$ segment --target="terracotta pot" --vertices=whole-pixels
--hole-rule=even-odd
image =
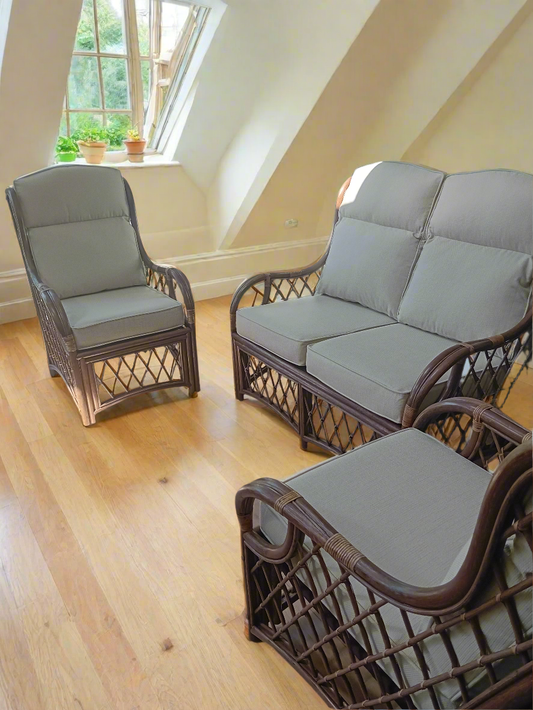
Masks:
[[[146,140],[140,140],[136,141],[130,140],[125,140],[124,142],[128,155],[128,159],[132,162],[142,162],[145,156],[143,156],[146,144]]]
[[[78,144],[83,155],[87,163],[92,164],[101,164],[103,160],[105,152],[107,148],[107,142],[102,141],[87,143],[83,141],[78,141]]]

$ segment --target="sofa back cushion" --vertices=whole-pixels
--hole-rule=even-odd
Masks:
[[[399,312],[401,322],[460,341],[470,341],[500,334],[516,325],[524,315],[530,298],[532,274],[533,208],[533,176],[508,170],[495,170],[453,175],[446,177],[428,226],[428,238],[423,247],[402,300]]]
[[[56,291],[61,299],[108,290],[146,284],[144,269],[135,233],[129,219],[129,212],[123,179],[118,169],[99,166],[63,165],[48,168],[15,180],[14,185],[21,208],[30,248],[40,279]]]
[[[427,218],[443,178],[443,172],[399,162],[382,162],[358,168],[354,173],[339,210],[339,219],[335,225],[330,249],[318,288],[319,293],[358,303],[396,318],[399,304],[417,253]]]

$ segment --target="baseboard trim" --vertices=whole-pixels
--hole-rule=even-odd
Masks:
[[[306,265],[316,259],[324,250],[328,238],[323,237],[314,239],[255,246],[159,259],[162,262],[182,269],[189,279],[195,299],[199,301],[211,298],[232,294],[240,283],[249,275],[267,270],[293,268]],[[36,315],[24,268],[0,272],[0,324],[30,318]]]

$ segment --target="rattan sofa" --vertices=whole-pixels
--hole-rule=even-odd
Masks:
[[[141,241],[132,193],[119,170],[108,167],[77,165],[58,165],[18,178],[6,192],[44,339],[51,376],[62,377],[79,410],[84,426],[94,424],[98,413],[134,395],[168,387],[187,387],[190,396],[196,396],[200,388],[196,343],[194,302],[189,282],[182,272],[174,268],[154,263],[148,256]]]
[[[236,505],[241,532],[246,605],[246,631],[250,641],[268,641],[314,688],[329,706],[339,708],[531,708],[532,648],[532,481],[531,434],[490,405],[464,397],[431,404],[417,419],[413,428],[406,428],[321,463],[282,482],[265,477],[243,487],[237,494]],[[438,431],[439,423],[448,416],[460,417],[467,433],[455,451],[427,433]]]
[[[521,365],[531,352],[531,276],[533,176],[505,169],[448,175],[440,171],[400,162],[382,162],[357,169],[338,194],[332,236],[325,254],[315,263],[300,270],[259,274],[244,281],[235,293],[230,308],[236,398],[253,397],[277,412],[298,432],[303,449],[311,442],[337,454],[367,441],[411,425],[420,411],[433,401],[455,396],[469,396],[494,403],[502,403]],[[442,438],[447,439],[455,423],[443,427]]]

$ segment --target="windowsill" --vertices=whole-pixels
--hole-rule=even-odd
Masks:
[[[162,155],[155,153],[144,155],[144,161],[140,163],[133,163],[128,161],[126,153],[121,151],[108,154],[114,158],[109,160],[107,153],[104,160],[100,165],[119,168],[120,170],[127,169],[141,169],[155,167],[175,167],[181,164],[177,161],[173,161],[169,160]],[[70,163],[57,163],[60,164],[79,164],[88,165],[84,158],[78,158]]]

